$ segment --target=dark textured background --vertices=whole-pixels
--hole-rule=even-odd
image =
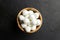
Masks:
[[[60,22],[59,24],[60,20],[60,0],[48,0],[50,1],[46,0],[0,0],[0,40],[60,40]],[[18,27],[16,21],[16,17],[18,13],[21,9],[25,8],[26,7],[33,7],[39,10],[41,13],[43,17],[43,24],[41,28],[38,32],[31,34],[26,34],[21,31]],[[49,3],[49,8],[48,6]]]

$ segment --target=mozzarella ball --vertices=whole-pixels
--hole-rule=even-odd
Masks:
[[[26,19],[22,21],[26,24],[30,24],[30,20],[28,18],[24,18]]]
[[[31,21],[33,25],[36,25],[37,24],[37,20],[35,19],[34,19]]]
[[[33,25],[31,28],[31,30],[36,30],[36,25]]]
[[[25,19],[23,15],[20,15],[19,18],[20,20],[24,20]]]
[[[37,20],[37,25],[40,25],[41,23],[41,22],[38,18]]]
[[[29,15],[32,15],[34,12],[31,10],[29,10]]]
[[[26,28],[27,26],[27,24],[21,24],[22,28]]]
[[[35,13],[35,17],[38,18],[39,17],[39,13]]]
[[[30,15],[29,17],[31,20],[35,19],[35,16],[34,15]]]
[[[24,17],[25,16],[28,15],[29,12],[28,11],[24,9],[23,12]]]
[[[25,29],[26,32],[30,32],[31,31],[31,27],[27,26]]]

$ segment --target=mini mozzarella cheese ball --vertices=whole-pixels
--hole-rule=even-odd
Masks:
[[[31,30],[36,30],[36,25],[33,25],[31,28]]]
[[[32,21],[31,21],[33,25],[36,25],[37,23],[37,19],[32,19]]]
[[[25,29],[26,32],[30,32],[31,31],[31,27],[27,26]]]
[[[31,15],[34,13],[32,10],[31,10],[28,11],[30,16]]]
[[[35,17],[38,18],[39,17],[39,13],[35,13]]]
[[[30,20],[35,19],[35,15],[33,14],[29,16]]]
[[[26,28],[27,26],[27,24],[21,24],[22,28]]]
[[[26,18],[22,21],[26,24],[30,24],[30,20],[27,18]]]
[[[37,25],[40,25],[41,24],[41,20],[37,19]]]
[[[26,18],[22,15],[20,15],[18,16],[20,20],[24,20]]]
[[[23,11],[23,15],[25,16],[28,15],[28,12],[25,8]]]

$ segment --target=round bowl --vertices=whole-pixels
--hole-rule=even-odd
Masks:
[[[41,28],[42,22],[42,15],[41,14],[37,9],[33,8],[25,8],[23,9],[18,13],[17,18],[17,22],[19,29],[21,29],[23,32],[28,33],[33,33],[37,31]],[[39,14],[39,19],[41,20],[41,24],[38,26],[37,26],[36,30],[30,31],[31,32],[27,32],[22,28],[21,23],[21,22],[18,17],[18,16],[22,14],[22,12],[24,9],[28,10],[32,10],[34,12],[38,12]]]

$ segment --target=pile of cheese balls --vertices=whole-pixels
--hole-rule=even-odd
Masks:
[[[41,24],[41,22],[39,18],[38,20],[39,16],[39,13],[37,12],[35,13],[31,10],[27,11],[29,10],[24,9],[22,13],[23,14],[18,16],[20,21],[23,21],[22,25],[21,23],[22,28],[24,28],[26,32],[30,32],[32,30],[36,30],[36,27]]]

